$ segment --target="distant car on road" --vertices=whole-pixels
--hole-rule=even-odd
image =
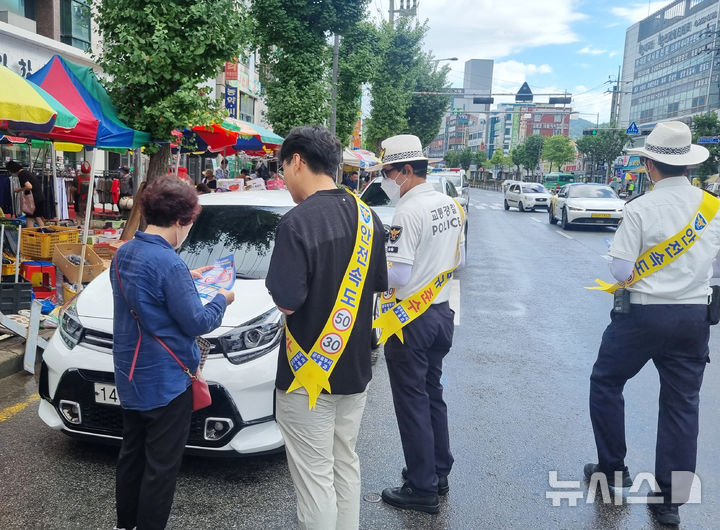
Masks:
[[[563,229],[567,229],[572,225],[590,225],[619,226],[622,220],[625,201],[619,198],[613,189],[608,185],[588,183],[571,183],[562,187],[558,193],[552,199],[548,214],[550,224],[556,224],[559,220]]]
[[[543,183],[546,188],[550,190],[559,188],[569,183],[572,183],[576,181],[574,174],[570,173],[552,172],[544,176]]]
[[[529,211],[534,211],[536,207],[548,209],[552,196],[542,184],[536,183],[515,183],[510,185],[504,195],[504,206],[505,210],[509,210],[510,206],[517,207],[520,212]]]
[[[467,212],[469,204],[469,182],[465,174],[465,171],[460,168],[433,168],[428,171],[427,178],[427,182],[434,182],[438,181],[443,177],[454,186],[458,194],[457,200],[462,204]]]
[[[504,195],[505,193],[512,184],[521,183],[522,183],[522,181],[510,179],[506,179],[508,180],[504,180],[501,184],[501,190]]]

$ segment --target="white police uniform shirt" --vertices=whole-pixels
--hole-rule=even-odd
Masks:
[[[412,269],[409,281],[406,285],[397,289],[396,296],[401,300],[413,295],[440,273],[458,266],[460,259],[458,240],[464,243],[464,234],[462,218],[457,203],[451,198],[435,190],[432,184],[426,182],[415,186],[401,197],[397,203],[386,250],[388,261],[411,265]],[[449,301],[450,293],[448,282],[435,299],[435,304]]]
[[[685,176],[665,178],[655,184],[652,191],[627,203],[624,210],[623,221],[617,231],[609,252],[610,256],[633,262],[649,249],[675,235],[691,221],[706,193],[691,185]],[[629,286],[631,303],[645,304],[707,304],[710,292],[709,281],[712,275],[712,264],[720,249],[720,211],[694,244],[694,245],[672,262],[655,272]]]

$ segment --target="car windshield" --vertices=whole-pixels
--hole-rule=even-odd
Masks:
[[[586,185],[580,185],[578,186],[571,186],[568,193],[568,197],[575,198],[618,198],[616,193],[608,186]]]
[[[280,219],[291,207],[271,207],[247,205],[217,205],[204,207],[179,252],[180,256],[191,269],[213,264],[216,259],[232,254],[234,258],[237,276],[241,278],[262,279],[266,277],[274,244],[275,231]]]
[[[391,201],[382,189],[380,185],[381,180],[376,181],[371,183],[361,195],[361,200],[371,207],[386,206],[394,207],[398,200]]]
[[[456,187],[461,187],[462,182],[462,178],[460,174],[456,172],[451,173],[443,173],[442,175],[436,174],[435,175],[429,174],[428,177],[428,181],[433,182],[439,181],[443,176]]]
[[[534,185],[530,185],[522,186],[522,192],[525,193],[547,193],[546,189],[543,185],[539,184],[532,184]]]
[[[439,192],[445,194],[445,192],[443,188],[443,183],[440,181],[431,181],[431,183],[434,189]]]

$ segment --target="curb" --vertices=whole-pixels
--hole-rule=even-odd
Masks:
[[[23,371],[23,366],[25,350],[25,339],[19,336],[13,336],[0,341],[0,379]],[[41,329],[39,335],[47,340],[50,339],[55,330],[50,328],[46,329]],[[43,349],[37,347],[36,364],[40,363],[42,359]]]

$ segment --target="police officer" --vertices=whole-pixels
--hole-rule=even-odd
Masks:
[[[439,510],[439,496],[449,492],[448,477],[454,460],[450,450],[447,413],[441,380],[443,359],[451,347],[454,328],[454,313],[449,306],[449,289],[445,282],[434,298],[424,297],[425,311],[402,328],[404,343],[395,334],[386,341],[385,352],[394,404],[406,465],[402,474],[405,481],[403,487],[387,488],[381,494],[385,502],[399,508],[435,513]],[[423,154],[420,139],[412,135],[398,135],[384,141],[382,158],[383,174],[382,188],[391,200],[398,200],[386,248],[389,265],[389,286],[395,288],[398,302],[411,298],[418,292],[427,293],[427,285],[444,272],[455,269],[463,264],[464,220],[462,210],[451,198],[436,191],[426,180],[428,161]]]
[[[584,471],[587,480],[596,473],[616,487],[629,487],[632,483],[625,461],[626,451],[623,389],[626,382],[637,374],[649,360],[653,361],[660,375],[660,391],[655,476],[659,489],[647,505],[661,524],[677,525],[680,521],[678,507],[687,501],[696,464],[699,394],[708,355],[709,323],[707,318],[713,262],[720,249],[720,216],[714,217],[720,203],[716,198],[691,185],[684,173],[687,167],[701,163],[710,156],[706,148],[691,144],[691,132],[685,123],[671,121],[658,124],[647,138],[645,147],[629,150],[630,154],[639,155],[654,186],[653,190],[626,203],[623,224],[618,228],[610,250],[612,275],[627,288],[616,292],[611,322],[603,335],[597,359],[592,370],[590,392],[590,413],[598,454],[598,463],[586,464]]]

